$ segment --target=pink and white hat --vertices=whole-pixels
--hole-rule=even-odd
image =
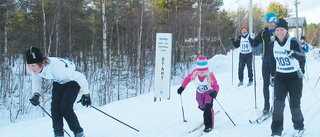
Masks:
[[[209,71],[207,59],[203,56],[199,56],[196,63],[196,71],[202,72]]]

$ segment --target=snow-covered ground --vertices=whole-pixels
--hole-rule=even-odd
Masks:
[[[75,110],[87,137],[196,137],[200,135],[203,128],[192,133],[188,132],[202,122],[202,112],[197,107],[197,103],[195,99],[195,88],[192,81],[183,92],[182,97],[185,115],[187,122],[183,122],[180,96],[176,92],[180,85],[171,85],[171,97],[169,100],[163,99],[154,103],[154,94],[152,93],[143,95],[133,98],[111,103],[105,106],[97,108],[139,130],[138,132],[114,120],[92,108],[87,108],[75,103]],[[215,127],[213,131],[203,136],[213,137],[269,137],[271,133],[271,118],[261,124],[250,124],[248,120],[260,114],[263,107],[262,80],[261,67],[261,56],[255,56],[256,84],[256,96],[258,109],[255,109],[255,101],[254,86],[239,89],[235,88],[238,83],[237,73],[238,65],[238,53],[236,49],[233,59],[233,85],[232,82],[232,51],[226,55],[217,55],[209,60],[210,70],[214,72],[220,86],[220,90],[217,99],[227,113],[237,126],[234,126],[218,103],[214,100],[214,111],[221,111],[215,117]],[[320,65],[319,50],[315,49],[308,54],[306,80],[304,80],[303,94],[301,106],[305,121],[304,123],[306,128],[305,137],[320,137],[320,83],[314,90],[314,87],[320,75],[319,67]],[[50,117],[46,117],[5,125],[0,128],[0,137],[53,137],[52,124]],[[287,133],[286,136],[291,136],[293,129],[291,119],[291,114],[288,105],[287,100],[284,115],[284,129],[283,133]],[[65,121],[65,129],[69,134],[73,135]],[[248,83],[247,72],[245,68],[245,75],[244,84]],[[50,108],[45,109],[50,112]]]

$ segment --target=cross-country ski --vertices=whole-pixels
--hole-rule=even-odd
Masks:
[[[250,118],[249,122],[252,124],[260,124],[268,119],[272,117],[272,113],[270,111],[269,113],[263,114],[257,118],[255,119],[254,119],[251,120]]]
[[[197,126],[192,130],[189,131],[189,133],[195,132],[196,131],[203,127],[204,123],[203,122]],[[219,113],[221,112],[219,111],[218,111],[214,113],[215,116]]]

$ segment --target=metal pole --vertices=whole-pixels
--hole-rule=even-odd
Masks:
[[[297,35],[296,33],[296,38],[299,39],[299,30],[298,17],[298,4],[300,4],[300,2],[298,2],[298,0],[295,1],[296,15],[296,31]]]
[[[187,122],[186,118],[185,120],[184,111],[182,99],[182,95],[180,93],[180,97],[182,109],[183,121],[183,122]]]
[[[249,16],[249,36],[252,32],[253,34],[253,13],[252,4],[252,0],[250,0],[249,5],[250,5]],[[253,60],[254,76],[254,86],[255,102],[255,109],[257,109],[256,98],[256,79],[255,64],[255,57],[254,48],[252,52],[253,54]]]
[[[250,0],[249,6],[250,4],[249,17],[249,34],[252,33],[253,33],[253,15],[252,4],[252,0]]]
[[[234,49],[234,45],[232,43],[232,86],[233,84],[233,55]]]
[[[52,119],[52,116],[39,104],[38,106]],[[63,129],[64,132],[70,137],[72,136],[68,133],[68,132]]]
[[[221,105],[216,98],[215,99],[219,105],[225,113],[230,120],[233,124],[235,127],[236,125],[233,121],[228,114]]]
[[[255,54],[253,54],[253,61],[254,75],[254,89],[255,103],[255,109],[258,109],[257,105],[256,96],[256,77],[255,64]]]
[[[123,124],[136,131],[139,132],[139,130],[135,128],[134,128],[131,126],[115,118],[108,114],[97,108],[93,106],[91,106],[91,107],[104,114],[117,121]]]
[[[319,77],[313,89],[315,89],[319,81],[320,77],[319,75]]]

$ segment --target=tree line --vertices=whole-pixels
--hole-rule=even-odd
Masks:
[[[12,110],[12,119],[20,114],[24,114],[30,112],[30,104],[28,100],[31,94],[30,79],[30,73],[26,67],[24,56],[26,50],[31,46],[39,47],[46,56],[54,56],[66,58],[76,63],[85,74],[89,82],[93,103],[99,106],[118,100],[132,97],[151,92],[154,87],[155,43],[156,33],[172,33],[172,77],[174,78],[178,72],[182,72],[186,69],[193,69],[188,67],[200,55],[210,58],[217,54],[225,54],[233,47],[229,38],[240,35],[240,25],[248,25],[249,17],[248,11],[241,7],[236,11],[232,12],[221,9],[223,0],[2,0],[0,4],[0,42],[1,86],[1,109]],[[281,13],[289,7],[273,1],[266,12],[260,5],[253,5],[254,25],[254,30],[260,31],[263,26],[266,13],[273,11],[284,17],[289,16],[287,12]],[[43,106],[50,101],[51,88],[50,81],[45,81],[43,85],[42,102]],[[311,29],[314,34],[308,32],[306,38],[319,34],[319,25]],[[319,35],[312,40],[319,44]],[[275,11],[271,8],[282,5]]]

